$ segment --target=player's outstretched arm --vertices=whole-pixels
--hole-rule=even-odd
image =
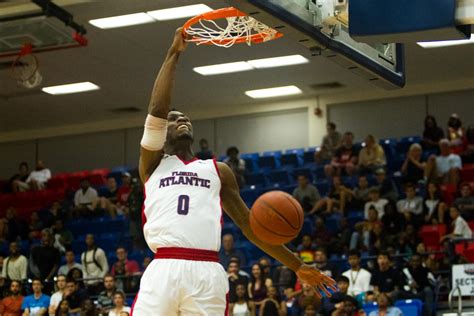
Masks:
[[[171,96],[173,88],[177,63],[180,55],[185,49],[187,45],[184,39],[181,28],[178,28],[175,33],[174,39],[172,44],[168,51],[165,59],[155,81],[150,100],[148,111],[149,115],[145,124],[145,128],[149,127],[151,132],[146,139],[142,139],[140,151],[139,171],[142,181],[145,182],[160,162],[163,154],[161,142],[156,139],[161,136],[157,134],[160,130],[164,130],[164,140],[166,136],[166,123],[171,101]]]
[[[268,244],[260,240],[251,230],[249,222],[249,210],[241,198],[239,188],[232,170],[225,163],[218,163],[218,167],[222,184],[221,193],[223,207],[225,211],[240,228],[245,236],[253,243],[271,256],[297,273],[298,277],[304,282],[308,283],[316,287],[330,296],[328,289],[335,290],[335,281],[331,278],[323,274],[315,268],[305,264],[288,249],[283,245],[277,246]],[[319,291],[316,291],[319,296]]]

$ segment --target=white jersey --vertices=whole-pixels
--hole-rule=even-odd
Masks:
[[[159,165],[145,184],[144,219],[145,223],[143,228],[145,239],[148,245],[155,253],[158,247],[176,247],[209,250],[218,252],[220,248],[222,223],[222,211],[220,197],[221,183],[215,160],[193,160],[185,163],[175,155],[171,156],[165,155]]]

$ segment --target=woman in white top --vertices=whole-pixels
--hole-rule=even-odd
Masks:
[[[445,221],[446,205],[443,201],[443,197],[438,185],[434,182],[430,181],[427,186],[427,190],[423,205],[424,209],[424,220],[426,224],[431,224],[435,225],[444,223]]]
[[[108,315],[111,316],[121,316],[122,311],[123,312],[130,313],[131,309],[130,307],[126,306],[125,305],[125,296],[123,292],[119,291],[118,291],[114,293],[113,299],[115,307],[111,310],[109,311]]]
[[[236,286],[236,290],[237,302],[229,304],[229,316],[255,316],[255,306],[253,302],[249,301],[247,291],[244,284],[239,284]]]

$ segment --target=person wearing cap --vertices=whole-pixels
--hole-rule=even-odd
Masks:
[[[76,192],[74,198],[74,208],[73,212],[75,216],[89,216],[93,215],[97,212],[99,200],[97,191],[90,186],[90,182],[87,178],[83,178],[80,182],[80,188]]]
[[[424,175],[427,180],[430,181],[440,182],[444,184],[452,184],[457,185],[460,177],[459,173],[462,168],[462,162],[460,156],[451,152],[450,145],[450,141],[447,139],[443,139],[439,142],[440,154],[441,155],[437,156],[433,155],[429,157],[426,166]]]

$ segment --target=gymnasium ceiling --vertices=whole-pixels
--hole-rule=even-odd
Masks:
[[[57,0],[56,3],[67,5],[66,9],[72,13],[76,21],[86,26],[90,43],[87,48],[73,49],[39,54],[44,86],[86,81],[92,81],[102,88],[98,91],[60,96],[53,96],[42,93],[39,89],[31,90],[20,88],[9,78],[7,70],[0,70],[0,133],[19,130],[33,129],[70,124],[125,118],[136,114],[110,112],[115,108],[138,107],[145,113],[152,85],[171,40],[174,30],[185,21],[181,20],[169,21],[108,30],[98,29],[87,23],[91,19],[173,7],[178,1],[166,0]],[[229,49],[190,46],[182,57],[179,65],[175,91],[173,98],[173,105],[185,111],[198,108],[203,111],[210,107],[232,107],[259,102],[247,97],[243,92],[247,90],[294,84],[303,89],[305,97],[330,91],[314,91],[312,85],[338,81],[345,86],[336,93],[364,91],[368,94],[376,88],[322,57],[310,57],[305,47],[284,38],[262,45],[250,47],[243,45]],[[474,81],[474,45],[426,50],[414,44],[407,46],[407,86],[453,81],[462,79]],[[228,62],[286,55],[299,54],[309,57],[312,63],[304,65],[205,77],[193,72],[192,67]],[[31,7],[26,0],[0,1],[0,15],[15,11],[28,11]],[[204,3],[215,9],[227,6],[224,0],[204,1],[179,1],[180,5]]]

